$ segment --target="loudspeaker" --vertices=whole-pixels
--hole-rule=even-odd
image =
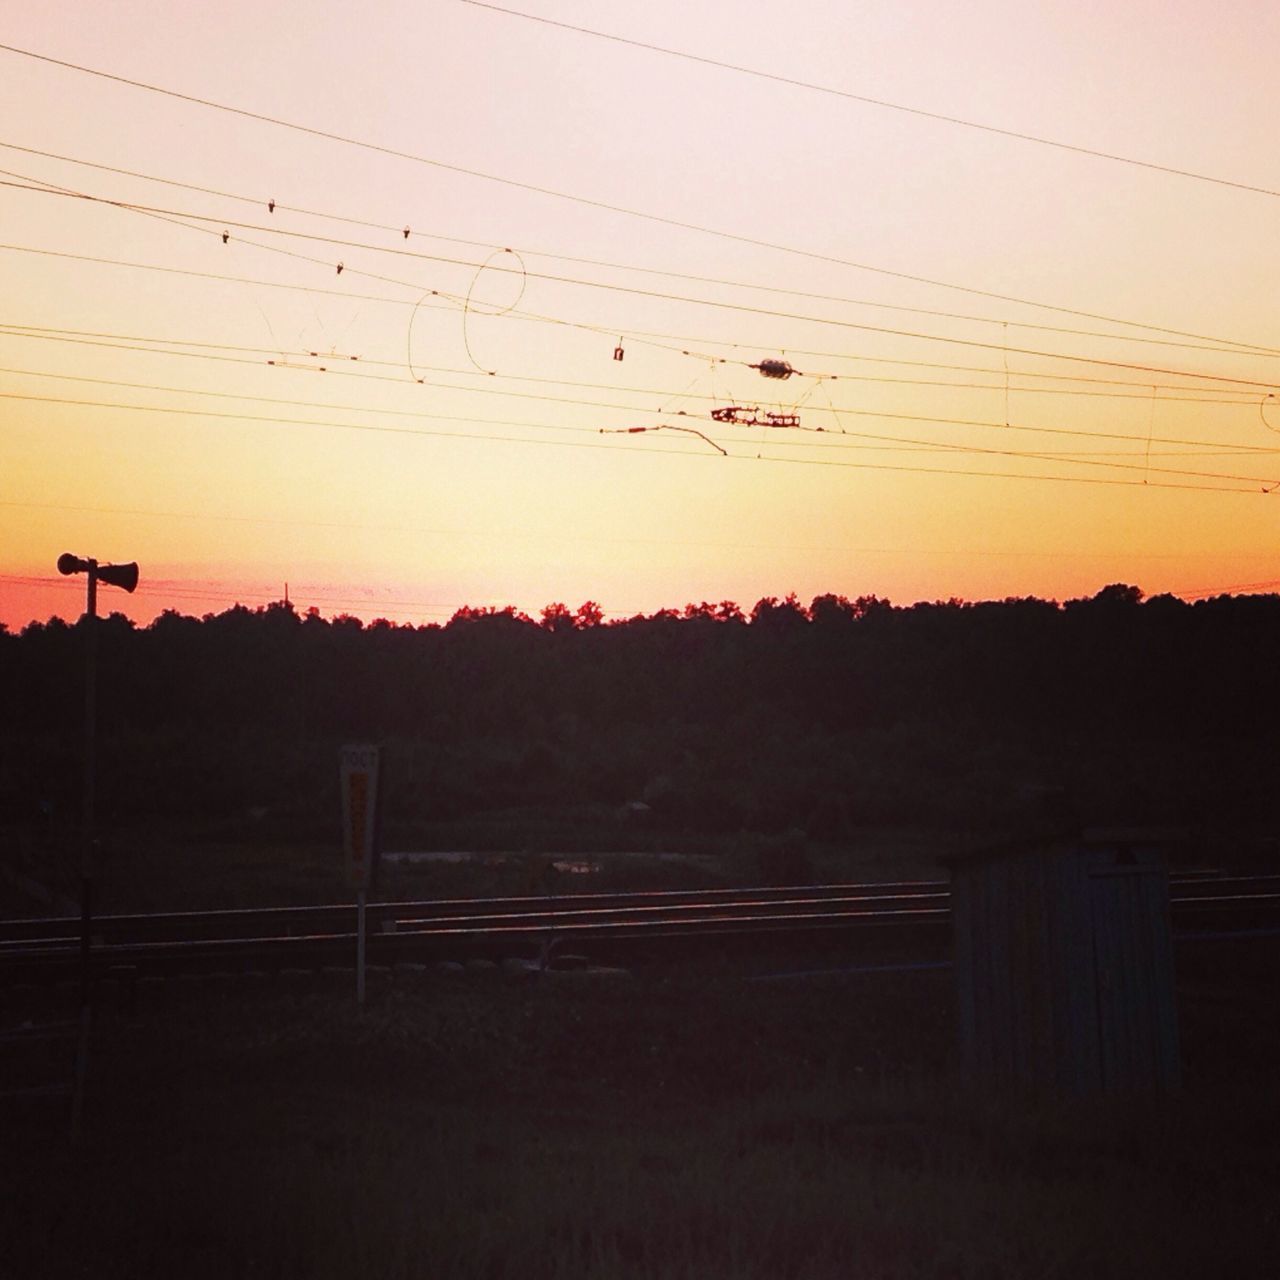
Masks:
[[[130,593],[134,592],[139,579],[139,569],[136,562],[130,562],[125,564],[111,564],[98,566],[96,575],[99,580],[121,588]]]
[[[57,565],[58,571],[65,576],[82,572],[92,574],[95,579],[121,588],[130,593],[134,592],[139,579],[139,569],[136,562],[100,565],[94,560],[81,559],[70,553],[64,553],[58,558]]]

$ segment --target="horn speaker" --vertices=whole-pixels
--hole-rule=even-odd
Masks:
[[[130,593],[134,592],[139,579],[139,570],[136,562],[100,565],[91,560],[82,559],[70,553],[63,553],[57,561],[58,571],[65,576],[81,572],[90,573],[99,581],[119,587]]]
[[[71,575],[78,572],[87,572],[90,566],[88,562],[70,553],[62,553],[57,562],[58,571],[63,575]]]
[[[99,580],[121,588],[130,593],[134,591],[137,585],[139,577],[139,569],[136,561],[123,564],[100,565],[97,569],[97,576]]]

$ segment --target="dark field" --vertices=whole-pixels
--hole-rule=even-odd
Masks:
[[[486,853],[481,823],[434,842],[438,847],[476,851],[458,862],[383,863],[372,900],[397,901],[555,893],[696,889],[769,884],[861,882],[944,877],[939,857],[957,847],[956,837],[930,830],[865,830],[840,847],[785,836],[704,840],[692,845],[677,838],[649,838],[658,851],[599,851],[602,845],[554,845],[555,852],[535,852],[518,839]],[[95,881],[95,912],[102,914],[335,904],[354,901],[343,879],[341,853],[334,843],[219,838],[156,824],[138,824],[110,831],[100,842]],[[11,859],[16,870],[55,891],[43,898],[23,890],[0,871],[0,917],[78,915],[78,845],[71,831]],[[409,834],[391,849],[431,848],[433,843]],[[21,850],[21,840],[0,829],[0,842]]]
[[[706,959],[695,970],[598,979],[569,973],[515,983],[496,973],[380,978],[363,1013],[356,1011],[348,977],[179,982],[144,989],[131,1016],[119,992],[102,992],[83,1143],[69,1148],[63,1103],[5,1107],[0,1192],[1,1273],[6,1277],[792,1276],[823,1277],[1273,1276],[1280,1251],[1280,1102],[1273,1081],[1280,1040],[1274,1000],[1275,955],[1239,956],[1237,982],[1213,981],[1226,956],[1184,963],[1181,993],[1186,1089],[1161,1105],[1042,1108],[1012,1099],[966,1096],[951,1084],[953,1026],[947,973],[881,974],[767,983]],[[9,995],[4,1020],[49,1016],[49,995]]]
[[[752,983],[746,976],[797,962],[751,954],[637,966],[632,977],[380,976],[358,1012],[349,975],[190,980],[140,987],[136,1012],[121,991],[100,991],[83,1139],[72,1149],[63,1101],[0,1108],[0,1277],[35,1277],[470,1277],[881,1278],[1272,1277],[1280,1274],[1280,948],[1274,940],[1183,945],[1178,958],[1184,1090],[1167,1100],[1055,1105],[967,1093],[957,1085],[951,978],[937,971]],[[463,611],[444,628],[404,628],[296,615],[287,605],[195,619],[166,614],[145,630],[113,617],[100,630],[97,910],[150,911],[351,901],[340,877],[337,750],[344,741],[384,744],[384,848],[476,852],[473,862],[389,871],[376,896],[407,898],[911,878],[938,874],[937,856],[999,840],[1109,824],[1182,828],[1178,865],[1274,871],[1280,596],[1184,604],[1116,584],[1087,601],[892,606],[876,599],[763,602],[747,617],[706,606],[609,626]],[[51,624],[0,638],[2,864],[66,899],[77,897],[82,725],[80,629]],[[74,1014],[74,992],[0,992],[0,1025]],[[10,880],[0,888],[0,912],[48,913]],[[70,1050],[61,1045],[40,1070],[68,1078]],[[559,859],[594,862],[589,878],[555,869]]]

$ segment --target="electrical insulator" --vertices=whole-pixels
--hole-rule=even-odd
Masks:
[[[788,361],[775,359],[763,359],[756,367],[764,377],[782,380],[788,379],[795,371]]]

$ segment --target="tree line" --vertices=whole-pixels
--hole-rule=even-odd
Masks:
[[[1068,789],[1096,818],[1183,819],[1218,811],[1252,821],[1270,805],[1280,693],[1280,596],[1220,597],[1191,604],[1117,583],[1089,597],[1059,603],[1030,597],[981,602],[943,601],[899,607],[876,597],[764,598],[747,611],[726,600],[607,622],[596,603],[548,605],[536,619],[512,609],[462,608],[445,624],[415,626],[298,611],[286,603],[191,617],[169,610],[142,628],[116,613],[99,621],[99,716],[111,801],[126,814],[197,814],[258,804],[305,808],[317,787],[332,789],[332,749],[341,740],[385,740],[400,743],[396,788],[404,811],[438,819],[519,806],[611,806],[638,799],[672,822],[727,830],[792,826],[839,830],[852,823],[927,820],[995,823],[1036,791]],[[84,627],[53,620],[0,635],[0,696],[5,707],[0,792],[49,795],[69,806],[78,786]]]

